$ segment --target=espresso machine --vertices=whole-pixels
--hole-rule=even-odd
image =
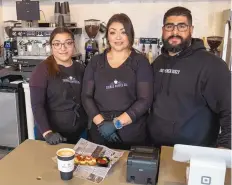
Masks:
[[[42,34],[40,28],[38,31],[38,20],[40,20],[40,14],[39,1],[36,1],[25,0],[21,1],[16,1],[16,6],[17,20],[22,22],[20,27],[13,27],[12,30],[12,36],[15,41],[16,41],[17,55],[12,56],[12,63],[16,66],[18,71],[27,73],[32,71],[33,67],[46,58],[46,53],[48,56],[48,47],[46,47],[46,42],[48,42],[49,36],[48,36],[44,38]]]
[[[13,63],[18,65],[18,69],[21,71],[26,72],[31,72],[35,66],[45,59],[50,55],[50,51],[49,38],[51,33],[54,28],[47,29],[38,27],[36,28],[27,28],[23,27],[19,28],[16,27],[12,29],[12,34],[17,43],[17,52],[18,54],[13,56],[12,59],[13,59]]]
[[[18,28],[16,27],[12,29],[12,33],[17,43],[17,53],[19,54],[12,57],[13,61],[13,63],[18,65],[19,70],[25,72],[31,72],[34,68],[37,65],[42,61],[44,60],[51,54],[49,41],[50,37],[51,34],[54,29],[53,27],[46,27],[26,28],[22,28],[24,27]],[[81,32],[81,28],[70,27],[69,29],[75,34],[75,33],[79,34]],[[78,60],[79,58],[79,54],[75,54],[74,58],[74,60],[76,56]]]
[[[85,58],[85,64],[86,66],[94,55],[99,53],[99,47],[98,43],[95,39],[99,31],[100,27],[100,20],[92,19],[88,19],[90,20],[85,20],[85,30],[89,38],[89,39],[85,44],[85,51],[86,49]]]
[[[28,0],[20,2],[16,1],[17,19],[21,22],[20,26],[15,26],[15,25],[11,27],[11,38],[14,42],[13,48],[14,52],[8,59],[8,65],[16,67],[15,73],[22,75],[27,79],[29,79],[30,75],[33,70],[38,64],[44,60],[51,54],[49,41],[51,33],[56,28],[49,23],[38,23],[38,20],[40,20],[39,11],[40,13],[39,1],[31,1]],[[78,40],[77,36],[80,36],[82,32],[82,29],[76,27],[76,23],[68,23],[63,25],[66,27],[71,31],[72,31],[75,36],[75,40]],[[76,53],[73,57],[74,60],[79,60],[81,56],[80,53]],[[13,49],[7,49],[10,51]]]

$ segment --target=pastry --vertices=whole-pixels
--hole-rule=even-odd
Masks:
[[[76,155],[78,156],[75,156],[74,160],[75,164],[80,164],[84,162],[82,161],[86,158],[85,157],[81,155]]]
[[[77,155],[76,157],[75,155],[74,161],[76,165],[87,165],[94,166],[98,163],[97,162],[96,158],[95,158],[91,156],[89,156]]]
[[[77,166],[79,163],[79,161],[77,157],[74,158],[74,162]]]
[[[85,158],[87,162],[88,165],[92,166],[96,165],[96,159],[91,156],[86,156]]]
[[[95,166],[97,163],[95,158],[91,158],[93,159],[87,161],[88,165],[93,166]]]

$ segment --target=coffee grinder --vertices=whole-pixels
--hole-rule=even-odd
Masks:
[[[93,56],[99,53],[99,48],[98,43],[95,39],[95,38],[99,31],[100,27],[100,20],[92,19],[88,19],[90,20],[85,20],[85,30],[89,38],[89,39],[85,44],[85,48],[86,52],[85,57],[85,65],[87,65],[92,57]]]
[[[210,48],[210,52],[211,52],[220,57],[220,52],[217,48],[221,45],[223,38],[224,37],[216,36],[209,36],[211,37],[207,37],[207,42]]]

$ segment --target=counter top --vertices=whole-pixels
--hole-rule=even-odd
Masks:
[[[0,77],[6,76],[10,74],[11,70],[10,70],[6,68],[0,68]]]
[[[67,185],[93,185],[94,183],[84,180],[78,178],[74,178],[71,180],[66,182],[61,180],[59,173],[57,169],[57,164],[54,163],[51,158],[55,156],[56,151],[61,148],[66,147],[73,148],[75,145],[62,144],[51,146],[42,141],[30,140],[26,140],[14,150],[0,161],[0,184],[3,185]],[[162,147],[160,167],[159,178],[158,185],[184,185],[185,179],[185,171],[186,163],[179,163],[172,160],[172,153],[173,149],[169,147]],[[126,185],[130,184],[126,182],[126,163],[128,152],[126,151],[123,156],[115,165],[111,170],[108,177],[100,185]],[[228,185],[230,184],[229,181],[231,176],[227,172],[227,179]],[[38,176],[42,180],[37,180]]]
[[[26,80],[28,80],[31,74],[31,72],[26,72],[16,71],[14,67],[10,67],[8,68],[0,68],[0,77],[3,77],[9,75],[20,75]]]
[[[64,147],[73,148],[74,145],[65,144],[53,145],[49,145],[42,141],[30,140],[26,140],[14,150],[0,161],[0,184],[3,185],[68,185],[95,185],[97,184],[88,181],[77,178],[73,178],[72,180],[66,182],[61,180],[59,172],[57,168],[57,164],[53,162],[51,158],[55,156],[57,150]],[[100,185],[126,185],[126,161],[128,153],[129,152],[125,152],[123,157],[119,160],[111,170],[108,177]],[[41,181],[36,179],[41,176]]]

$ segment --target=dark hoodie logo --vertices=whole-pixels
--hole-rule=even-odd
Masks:
[[[80,84],[80,81],[79,81],[73,77],[72,76],[68,76],[70,77],[63,79],[63,82],[66,83]]]
[[[109,84],[111,85],[106,86],[106,90],[117,88],[121,88],[126,87],[129,85],[127,83],[120,81],[119,81],[115,79],[112,83]]]
[[[169,73],[173,74],[177,74],[177,76],[180,72],[180,70],[172,69],[162,69],[162,68],[158,71],[162,73],[166,73],[171,74]]]

